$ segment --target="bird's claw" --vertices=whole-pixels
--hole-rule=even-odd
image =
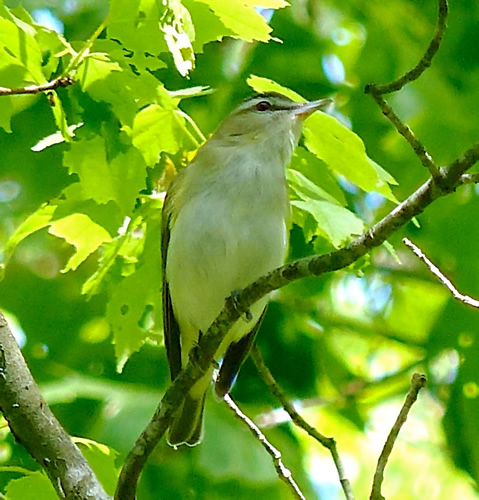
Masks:
[[[253,316],[249,308],[246,310],[244,314],[241,314],[240,308],[240,304],[239,300],[240,290],[233,290],[231,294],[231,298],[233,305],[235,309],[246,322],[250,322],[253,318]]]

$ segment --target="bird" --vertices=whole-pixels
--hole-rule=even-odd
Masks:
[[[308,102],[296,102],[279,92],[264,92],[247,98],[227,116],[208,140],[200,147],[191,163],[178,174],[168,188],[162,211],[162,223],[163,315],[165,346],[172,382],[186,365],[192,350],[222,310],[227,298],[284,263],[288,251],[290,206],[285,172],[301,136],[303,121],[317,110],[327,107],[332,102],[329,98]],[[251,306],[246,317],[239,318],[224,338],[215,356],[219,372],[215,384],[215,392],[220,398],[229,392],[240,369],[249,352],[266,310],[269,297],[264,297]],[[202,441],[205,397],[213,375],[214,365],[190,389],[175,414],[167,436],[168,443],[175,448],[182,445],[194,446]]]

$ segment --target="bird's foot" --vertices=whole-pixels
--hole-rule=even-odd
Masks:
[[[239,298],[240,290],[233,290],[231,293],[231,298],[233,305],[235,309],[245,321],[246,322],[250,322],[253,318],[253,316],[250,310],[251,309],[247,309],[243,315],[242,313],[241,315]]]

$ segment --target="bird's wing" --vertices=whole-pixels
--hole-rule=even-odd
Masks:
[[[241,367],[249,353],[266,312],[267,307],[266,306],[258,321],[249,333],[238,341],[231,343],[226,352],[215,384],[215,392],[220,397],[224,397],[231,389],[238,373]]]
[[[173,381],[181,370],[181,355],[180,332],[179,326],[174,314],[168,283],[166,277],[167,254],[170,236],[170,227],[171,211],[169,210],[168,195],[165,200],[162,212],[162,240],[161,244],[162,264],[162,271],[163,289],[162,293],[163,313],[164,339],[170,371],[171,379]]]

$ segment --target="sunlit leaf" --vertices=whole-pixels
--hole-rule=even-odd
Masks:
[[[181,144],[184,133],[184,119],[177,111],[165,109],[158,105],[150,105],[139,112],[136,117],[133,126],[133,143],[142,154],[147,165],[152,166],[158,161],[159,153],[163,151],[169,153],[174,154],[178,151]]]
[[[394,182],[393,178],[367,156],[363,142],[359,137],[333,117],[325,113],[316,112],[308,120],[304,131],[306,147],[327,164],[336,173],[341,175],[367,192],[375,191],[395,202],[395,198],[388,184]]]
[[[161,316],[161,260],[159,256],[161,236],[160,228],[161,224],[161,214],[157,213],[150,216],[146,225],[146,232],[144,250],[142,256],[142,262],[133,273],[124,278],[112,287],[110,300],[107,306],[106,316],[113,329],[113,339],[117,361],[117,370],[121,371],[131,354],[139,350],[149,335],[149,331],[144,322],[149,310],[153,311],[154,316],[158,321]]]
[[[155,56],[166,50],[170,50],[179,73],[185,76],[194,67],[195,55],[192,46],[195,30],[188,11],[178,0],[171,0],[161,3],[150,0],[144,0],[140,2],[124,2],[115,0],[111,2],[108,29],[109,36],[113,39],[120,41],[131,53],[133,64],[142,69],[157,69],[158,65]]]
[[[41,50],[35,38],[36,31],[34,27],[21,20],[9,12],[6,12],[7,17],[0,17],[0,59],[9,60],[11,64],[17,65],[23,67],[25,71],[24,76],[24,81],[19,81],[15,83],[9,81],[9,85],[16,86],[21,86],[25,84],[38,84],[45,83],[46,79],[42,70],[42,55]],[[5,85],[1,80],[0,85]]]
[[[8,261],[18,244],[25,238],[31,234],[49,225],[50,222],[57,207],[54,205],[46,204],[41,207],[24,221],[9,238],[5,246],[4,252],[5,260]]]
[[[83,60],[77,71],[77,78],[83,90],[88,91],[91,86],[97,81],[105,79],[113,72],[121,71],[121,67],[115,62],[110,61],[108,54],[104,53],[92,53]]]
[[[216,14],[223,24],[232,31],[232,36],[249,42],[258,41],[267,42],[270,38],[270,34],[272,30],[265,19],[256,11],[254,6],[249,6],[240,0],[232,0],[228,2],[221,0],[195,0],[195,1],[204,3],[210,7],[212,11]]]
[[[192,41],[192,44],[196,52],[200,53],[203,52],[203,47],[208,43],[214,41],[218,41],[222,39],[226,36],[230,36],[234,35],[233,31],[226,27],[219,17],[211,10],[207,4],[201,3],[197,0],[183,0],[183,3],[189,12],[196,28],[195,37]]]
[[[90,197],[99,204],[106,203],[111,200],[115,201],[123,210],[126,215],[131,211],[139,192],[145,185],[146,167],[140,154],[135,148],[128,148],[125,153],[118,153],[111,161],[107,161],[105,144],[102,137],[97,136],[92,139],[71,143],[70,150],[64,153],[64,162],[69,168],[71,173],[75,173],[79,176],[85,199]]]
[[[40,498],[43,500],[57,500],[58,497],[50,481],[46,475],[39,472],[32,472],[27,475],[18,479],[11,480],[6,487],[6,500],[39,500]]]
[[[178,0],[171,0],[167,3],[168,7],[166,14],[161,19],[161,26],[168,48],[172,55],[177,69],[182,76],[186,76],[194,67],[195,59],[195,54],[192,45],[192,41],[195,36],[195,32],[189,12]]]
[[[98,479],[108,494],[113,495],[115,491],[119,471],[115,465],[115,460],[119,453],[107,446],[92,440],[78,437],[74,437],[73,439],[80,449],[92,468]]]
[[[62,272],[67,272],[71,270],[75,270],[91,253],[98,249],[101,244],[112,239],[109,233],[101,226],[95,223],[86,215],[77,213],[58,220],[50,224],[49,232],[54,235],[64,239],[76,248],[76,252],[69,260]]]
[[[55,122],[63,139],[67,142],[71,142],[73,138],[72,129],[68,125],[66,115],[64,110],[60,99],[58,95],[55,91],[52,91],[49,99],[51,104],[51,108],[54,116]]]

